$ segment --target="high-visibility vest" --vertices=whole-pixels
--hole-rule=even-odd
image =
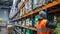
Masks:
[[[37,34],[49,34],[49,32],[46,27],[47,20],[45,19],[41,20],[42,21],[39,20],[37,25],[36,26],[37,30]]]

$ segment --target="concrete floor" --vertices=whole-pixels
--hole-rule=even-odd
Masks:
[[[2,28],[0,32],[0,34],[8,34],[8,30],[6,28]]]

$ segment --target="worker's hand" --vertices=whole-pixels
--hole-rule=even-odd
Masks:
[[[54,29],[49,29],[51,33],[52,31],[53,33]]]

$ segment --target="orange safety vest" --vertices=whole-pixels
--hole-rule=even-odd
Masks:
[[[40,22],[40,19],[37,25],[36,26],[37,29],[44,29],[45,31],[46,27],[47,20],[45,19],[41,20]],[[37,30],[37,34],[49,34],[49,31],[44,32],[40,31],[39,33]]]

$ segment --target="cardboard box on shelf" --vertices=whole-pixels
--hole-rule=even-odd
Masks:
[[[18,29],[19,33],[20,34],[22,34],[22,28],[19,27]]]
[[[13,34],[13,28],[8,28],[8,34]]]
[[[32,9],[32,0],[29,0],[28,3],[29,4],[28,11],[31,11]]]
[[[28,23],[30,23],[30,19],[28,17],[26,20],[26,26],[27,26],[31,25]]]
[[[22,16],[26,13],[25,12],[24,6],[20,11],[20,16]]]
[[[15,25],[19,23],[15,22]]]
[[[27,29],[23,29],[23,34],[25,34],[25,30]]]
[[[20,16],[24,15],[23,14],[22,8],[20,11]]]
[[[56,0],[34,0],[33,3],[33,9],[38,8],[36,7],[40,7],[47,4],[52,2]]]
[[[23,6],[23,16],[25,13],[25,8]]]
[[[32,25],[32,20],[29,18],[27,18],[26,21],[26,26],[31,27]]]
[[[20,22],[19,20],[18,25],[21,25],[21,21]]]
[[[21,0],[21,2],[24,2],[26,0]]]
[[[29,24],[31,28],[32,26],[32,20],[30,18],[30,23]]]
[[[20,10],[21,5],[22,7],[23,2],[20,2],[18,5],[18,10]]]
[[[21,32],[21,29],[18,30]]]
[[[25,5],[25,12],[27,13],[32,10],[32,0],[29,0]]]
[[[25,25],[25,21],[24,19],[22,25],[25,26],[26,24]]]
[[[28,13],[28,1],[25,5],[25,12]]]
[[[45,1],[43,0],[34,0],[33,7],[34,10],[36,8],[43,5],[44,2],[45,4]]]

